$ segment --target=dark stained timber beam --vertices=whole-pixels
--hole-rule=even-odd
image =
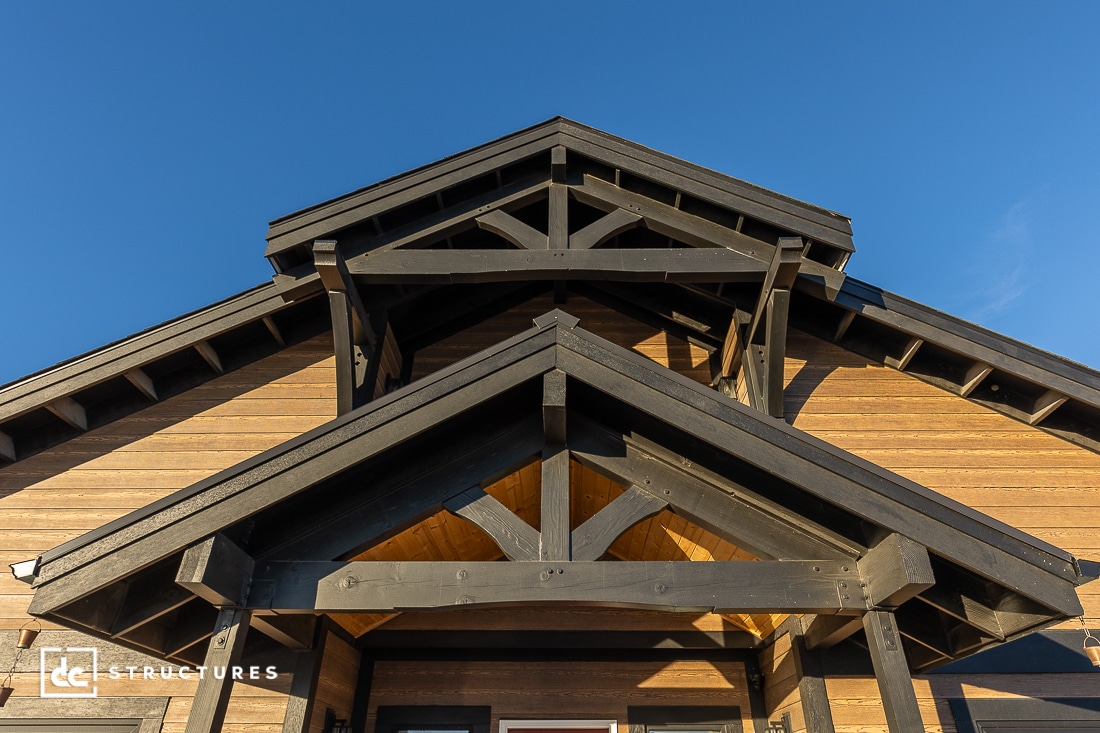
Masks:
[[[961,396],[966,397],[994,370],[991,365],[981,362],[976,362],[970,366],[965,375],[960,390]]]
[[[500,210],[494,210],[476,218],[475,220],[479,228],[499,236],[521,249],[547,249],[547,236],[511,215]]]
[[[541,280],[583,280],[588,279],[641,282],[759,282],[767,271],[765,264],[731,250],[711,247],[704,249],[647,249],[625,250],[590,249],[542,250],[395,250],[374,254],[348,263],[350,272],[358,282],[396,284],[441,284],[503,282]]]
[[[227,668],[238,664],[241,658],[249,624],[249,612],[241,609],[224,609],[219,613],[214,635],[209,644],[204,663],[209,673],[203,676],[198,685],[185,728],[185,733],[214,733],[222,728],[233,684],[232,675],[223,673],[221,680],[211,671],[215,668]]]
[[[350,306],[355,328],[353,339],[356,344],[365,344],[375,348],[377,341],[377,337],[372,327],[370,316],[361,300],[357,289],[348,270],[348,266],[335,240],[317,240],[313,245],[314,265],[321,278],[324,288],[330,293],[345,293]]]
[[[926,547],[894,532],[873,547],[858,562],[859,573],[870,601],[877,608],[895,608],[934,585],[935,579]]]
[[[474,487],[443,503],[444,508],[456,515],[468,520],[488,534],[510,560],[538,560],[540,546],[539,533],[499,501],[486,493],[479,487]]]
[[[135,368],[125,372],[123,376],[139,391],[148,399],[153,402],[156,402],[158,398],[153,380],[140,368]]]
[[[636,212],[643,217],[646,227],[660,234],[671,237],[695,247],[720,247],[739,252],[766,265],[771,259],[773,247],[762,241],[702,218],[680,211],[673,206],[662,203],[586,174],[582,185],[571,186],[571,192],[578,201],[607,212],[622,208]],[[812,280],[821,282],[827,299],[832,300],[840,291],[846,277],[844,273],[815,261],[803,259],[799,273]]]
[[[190,591],[174,583],[175,574],[169,566],[167,578],[163,572],[152,573],[147,577],[139,577],[127,582],[125,597],[112,623],[110,632],[112,636],[127,634],[140,626],[151,622],[191,601],[194,596]]]
[[[783,382],[785,359],[785,346],[790,296],[790,290],[776,289],[771,292],[767,302],[767,332],[764,350],[765,356],[763,370],[764,383],[761,390],[764,398],[763,411],[775,418],[782,418],[785,414]]]
[[[184,553],[176,578],[176,583],[215,606],[238,606],[243,603],[251,577],[253,566],[253,559],[220,532],[187,549]]]
[[[761,344],[766,342],[761,326],[767,321],[769,300],[775,290],[790,290],[796,278],[802,262],[801,254],[803,249],[803,243],[801,237],[781,237],[772,254],[765,277],[762,289],[748,327],[747,342]]]
[[[868,611],[863,618],[863,623],[887,722],[889,733],[921,733],[925,730],[914,691],[911,674],[893,613],[889,611]]]
[[[790,636],[792,657],[800,694],[800,702],[806,723],[806,733],[835,733],[824,675],[819,652],[810,650],[805,641],[803,620],[791,615],[786,623]]]
[[[563,371],[555,369],[543,375],[543,421],[545,438],[548,444],[557,446],[566,444],[566,375]]]
[[[626,531],[640,521],[659,512],[668,505],[667,501],[656,497],[636,486],[632,486],[572,532],[572,558],[579,561],[597,560],[605,553],[612,543]]]
[[[438,511],[443,502],[477,485],[488,476],[505,475],[527,464],[544,444],[542,431],[533,419],[509,426],[500,426],[493,434],[476,436],[451,446],[440,447],[430,467],[411,464],[403,471],[395,472],[372,485],[370,495],[359,501],[340,504],[317,516],[310,527],[282,539],[282,543],[263,553],[273,559],[308,558],[329,559],[360,551]]]
[[[312,646],[318,621],[316,616],[298,614],[282,616],[253,614],[250,619],[251,627],[290,649],[305,650]]]
[[[88,425],[85,409],[81,405],[71,398],[67,397],[62,397],[47,404],[46,407],[50,412],[70,426],[81,431],[87,431]]]
[[[287,709],[284,715],[282,733],[308,733],[325,647],[328,634],[321,632],[315,648],[297,655],[292,673],[291,687],[289,691]]]
[[[541,478],[540,559],[548,561],[568,561],[571,556],[570,509],[570,455],[568,449],[560,445],[548,445],[542,452]]]
[[[548,227],[548,245],[550,249],[563,250],[569,246],[570,242],[568,231],[569,222],[568,213],[569,190],[567,186],[561,183],[552,183],[549,190],[549,197],[548,208],[549,212]]]
[[[305,562],[263,563],[258,567],[248,608],[285,613],[342,612],[383,612],[463,606],[472,607],[503,604],[582,603],[625,605],[656,609],[752,613],[858,613],[868,608],[858,594],[845,601],[837,594],[838,582],[859,583],[853,564],[836,561],[740,562],[589,562],[544,560],[528,562]]]
[[[574,425],[571,446],[574,458],[584,465],[621,483],[637,486],[668,502],[674,512],[744,549],[759,558],[778,560],[812,558],[855,560],[863,549],[826,531],[800,516],[758,496],[747,487],[707,474],[697,466],[677,464],[648,452],[642,447],[616,438],[592,423],[578,419]]]
[[[208,341],[200,341],[194,345],[194,348],[215,373],[219,374],[223,374],[225,370],[218,353]]]
[[[924,342],[922,339],[911,337],[902,351],[901,355],[897,356],[888,355],[883,359],[886,365],[899,370],[905,370],[909,363],[915,355]]]
[[[1053,390],[1048,390],[1036,399],[1031,413],[1028,418],[1028,424],[1033,425],[1037,425],[1052,414],[1056,410],[1066,402],[1068,398],[1065,395]]]
[[[287,344],[283,335],[277,324],[271,316],[264,316],[261,320],[273,338],[279,346],[285,348]]]
[[[328,294],[333,330],[334,351],[336,363],[337,413],[343,415],[368,402],[372,395],[370,373],[375,360],[372,355],[378,351],[378,341],[371,318],[360,298],[358,290],[349,273],[344,259],[334,240],[317,240],[313,246],[314,265]]]
[[[862,620],[857,617],[853,617],[834,615],[804,615],[801,620],[803,631],[804,643],[807,649],[828,649],[846,639],[857,631],[862,628]]]
[[[604,216],[568,237],[568,244],[570,249],[591,249],[598,246],[613,237],[638,226],[642,221],[641,215],[624,209],[618,209]]]
[[[0,460],[4,460],[10,462],[16,461],[17,457],[13,439],[5,433],[0,432]]]

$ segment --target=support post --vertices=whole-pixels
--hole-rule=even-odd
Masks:
[[[801,704],[805,720],[807,733],[834,733],[834,726],[821,662],[819,653],[807,649],[801,620],[793,615],[788,623],[791,636],[791,650],[800,692]]]
[[[887,722],[889,733],[921,733],[925,730],[917,702],[909,668],[893,612],[887,611],[868,611],[863,617],[863,623]]]
[[[543,376],[543,410],[545,445],[542,456],[541,491],[540,556],[542,560],[566,561],[571,558],[570,509],[570,456],[566,446],[566,373],[555,368]]]
[[[325,650],[325,644],[328,635],[322,625],[313,649],[302,652],[297,655],[293,671],[287,707],[283,723],[282,733],[307,733],[312,713],[319,673]]]
[[[206,672],[199,683],[185,729],[185,733],[213,733],[222,730],[225,715],[233,685],[231,668],[240,662],[249,623],[249,612],[239,608],[227,608],[220,611],[214,633],[205,657]],[[215,673],[216,669],[224,670],[220,680]]]
[[[342,415],[368,402],[372,398],[373,385],[369,378],[373,356],[379,346],[372,321],[363,304],[343,258],[334,240],[317,240],[313,245],[314,264],[328,293],[332,321],[337,380],[337,413]]]

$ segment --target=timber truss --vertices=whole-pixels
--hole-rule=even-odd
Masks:
[[[309,647],[318,613],[372,613],[457,606],[587,604],[675,610],[802,613],[807,646],[826,649],[866,626],[868,617],[894,623],[912,668],[919,671],[1080,613],[1074,585],[1082,581],[1072,557],[787,426],[586,332],[569,315],[555,310],[526,332],[43,556],[30,612],[169,660],[196,663],[225,647],[204,648],[214,629],[241,626],[238,654],[259,655],[280,648]],[[635,523],[665,508],[751,553],[758,561],[654,562],[607,560],[607,547]],[[372,547],[442,510],[475,524],[495,542],[508,562],[374,562],[354,559]],[[482,488],[536,460],[541,462],[541,520],[536,530]],[[571,460],[628,487],[620,496],[577,527],[569,520]],[[246,649],[244,628],[259,630]]]
[[[267,255],[277,273],[273,282],[0,388],[0,464],[15,462],[331,328],[337,340],[341,414],[410,381],[416,354],[425,347],[549,289],[563,305],[574,294],[589,298],[699,346],[710,353],[712,385],[775,417],[784,415],[779,375],[787,326],[805,331],[1094,451],[1100,451],[1100,376],[1085,368],[845,276],[842,269],[854,250],[847,218],[665,155],[559,117],[439,162],[275,221],[269,229]]]

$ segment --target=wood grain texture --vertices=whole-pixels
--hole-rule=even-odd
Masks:
[[[325,642],[324,653],[315,693],[313,710],[309,726],[310,733],[322,733],[326,709],[332,709],[338,718],[350,719],[358,680],[360,656],[358,651],[330,631]]]
[[[328,338],[319,336],[173,397],[0,470],[0,563],[25,560],[259,453],[332,418],[336,414],[331,344]],[[30,586],[4,584],[0,598],[0,629],[16,628],[24,622]]]
[[[491,705],[493,717],[490,730],[496,730],[500,719],[615,719],[625,724],[628,705],[740,705],[744,730],[753,731],[744,668],[742,663],[693,661],[659,662],[418,662],[378,661],[376,665],[366,730],[372,730],[378,705]]]
[[[616,344],[640,354],[660,364],[702,383],[710,383],[708,355],[705,350],[579,296],[571,296],[563,310],[579,318],[581,327]],[[531,327],[531,319],[556,308],[551,295],[544,295],[533,299],[510,310],[417,352],[413,361],[413,379],[417,379],[482,350]]]
[[[790,332],[785,370],[787,419],[794,426],[1085,559],[1100,557],[1100,455],[1092,452],[912,377],[800,332]],[[1087,617],[1095,626],[1100,616],[1100,595],[1083,586],[1079,591]]]

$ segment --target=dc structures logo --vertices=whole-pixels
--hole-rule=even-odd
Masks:
[[[40,698],[97,698],[98,664],[98,650],[93,647],[42,647],[40,651]]]

